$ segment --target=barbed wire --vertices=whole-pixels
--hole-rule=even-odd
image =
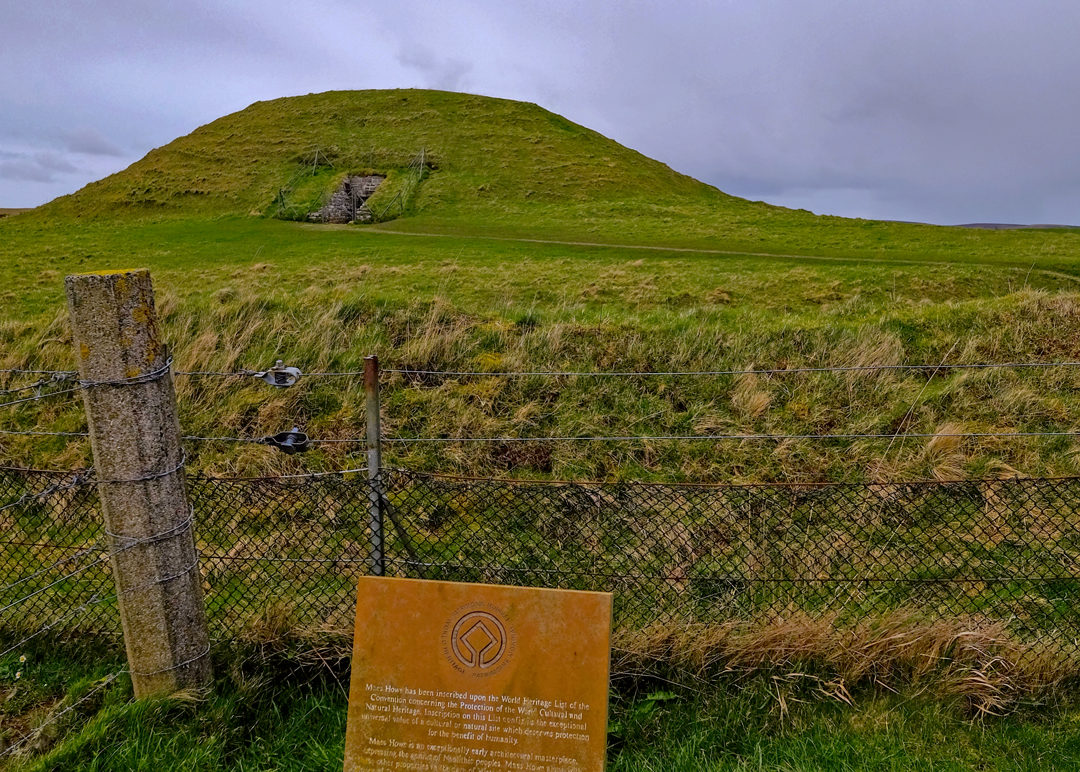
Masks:
[[[31,384],[26,385],[19,387],[7,389],[0,389],[0,396],[6,396],[42,388],[53,383],[52,379],[43,379]]]
[[[77,377],[78,373],[74,371],[49,369],[31,369],[9,368],[0,369],[0,374],[44,375],[67,375],[73,377]]]
[[[190,665],[210,655],[211,647],[209,641],[202,651],[194,656],[173,665],[151,671],[141,671],[129,670],[131,674],[143,677],[147,677],[164,674]]]
[[[408,375],[463,377],[528,377],[541,376],[564,377],[645,377],[757,375],[783,375],[807,373],[884,371],[895,370],[942,370],[1051,367],[1080,367],[1080,361],[1058,362],[963,363],[947,365],[924,363],[909,364],[833,366],[783,368],[707,370],[699,371],[450,371],[383,368],[381,372]]]
[[[248,438],[221,436],[211,436],[207,437],[194,435],[184,435],[182,439],[187,441],[200,442],[225,442],[236,443],[265,444],[262,438]]]
[[[1014,432],[1000,432],[894,433],[836,433],[814,434],[718,434],[696,435],[614,435],[592,436],[544,436],[522,437],[517,436],[459,437],[381,437],[379,442],[388,444],[453,443],[486,442],[589,442],[678,441],[755,441],[893,439],[897,437],[919,439],[946,438],[1002,438],[1067,437],[1080,436],[1080,431]],[[266,444],[265,438],[185,435],[184,440],[194,442],[210,442],[252,444]],[[367,437],[346,438],[308,438],[309,445],[368,444]]]
[[[115,542],[126,542],[123,546],[113,551],[111,556],[135,547],[160,542],[180,535],[187,529],[191,528],[194,523],[194,505],[189,505],[190,509],[189,516],[179,523],[166,530],[154,535],[139,537],[116,533],[105,529],[105,533]]]
[[[29,575],[20,578],[0,588],[0,593],[6,592],[24,583],[40,576],[54,570],[61,565],[79,560],[89,554],[102,549],[102,543],[98,541],[89,546],[63,558]],[[6,545],[12,542],[0,542]]]
[[[803,480],[791,482],[696,482],[665,480],[644,480],[602,479],[518,478],[425,471],[384,464],[379,471],[381,475],[396,473],[412,477],[454,481],[563,486],[586,486],[624,485],[645,487],[660,486],[683,488],[745,488],[786,487],[797,488],[851,486],[874,488],[889,488],[897,485],[912,486],[938,486],[944,484],[999,484],[1004,480],[1030,479],[1026,475],[1018,474],[1005,477],[967,477],[954,479],[918,478],[890,481],[841,482],[822,480]],[[371,471],[366,466],[337,469],[278,474],[246,475],[212,475],[201,473],[188,473],[188,481],[221,482],[247,482],[309,480],[330,477],[344,478],[349,475],[368,475]],[[0,466],[0,471],[28,474],[73,474],[70,470]],[[0,539],[0,545],[75,550],[80,548],[71,546],[65,547],[49,542],[26,542]],[[1080,480],[1079,475],[1060,475],[1056,476],[1041,476],[1037,479],[1056,482]],[[89,486],[97,484],[91,477],[82,483]],[[82,469],[75,472],[84,475],[93,470]]]
[[[1080,437],[1080,431],[1002,432],[896,433],[746,434],[660,435],[535,436],[529,437],[512,436],[406,437],[381,437],[380,442],[385,444],[466,443],[592,442],[691,441],[695,442],[714,441],[772,441],[881,440],[901,438],[920,439],[947,438],[966,439]],[[189,442],[267,445],[266,437],[250,437],[183,435],[182,439]],[[367,445],[367,437],[346,438],[308,438],[309,445]],[[53,432],[6,430],[0,429],[0,435],[88,437],[87,432]],[[105,481],[88,481],[98,483],[125,483],[140,482],[156,478],[138,478],[129,480]]]
[[[85,389],[109,386],[126,386],[152,382],[161,379],[170,372],[174,360],[170,355],[161,366],[152,371],[135,376],[117,379],[103,380],[98,381],[82,379],[77,381],[80,388]]]
[[[383,437],[380,441],[388,444],[453,443],[614,442],[673,441],[761,441],[894,440],[898,437],[918,439],[945,438],[1070,437],[1080,435],[1076,430],[1050,432],[1022,432],[822,433],[748,434],[542,436],[538,437],[503,436],[471,437]],[[385,368],[383,372],[409,375],[526,377],[531,376],[692,376],[756,374],[784,374],[818,372],[859,372],[881,370],[917,369],[930,371],[982,368],[1080,367],[1077,361],[1057,362],[1005,362],[993,363],[866,365],[798,368],[660,372],[638,371],[589,372],[585,371],[524,371],[518,372],[448,371]],[[150,382],[166,375],[174,362],[171,357],[154,371],[130,378],[101,381],[77,380],[77,388],[0,403],[0,407],[94,387],[127,385]],[[255,444],[274,444],[266,437],[248,437],[184,435],[184,441]],[[0,429],[0,435],[87,437],[87,432],[59,432]],[[311,445],[367,444],[367,438],[308,438]],[[261,374],[244,370],[232,372],[204,371],[177,371],[179,375],[237,377]],[[329,371],[305,374],[309,376],[361,376],[363,371]],[[52,378],[68,378],[71,371],[33,371],[52,374]],[[137,482],[141,480],[123,480],[118,482]]]
[[[944,438],[988,438],[1080,436],[1080,431],[1062,432],[1008,432],[930,433],[848,433],[826,434],[743,434],[721,435],[653,435],[593,436],[549,436],[527,437],[504,436],[498,437],[399,437],[381,438],[381,442],[401,444],[430,443],[505,442],[591,442],[610,441],[614,442],[635,441],[756,441],[894,439],[898,436],[917,439]],[[366,442],[366,440],[325,440],[311,439],[312,444],[355,442]]]
[[[949,364],[919,363],[786,367],[698,370],[651,371],[647,370],[607,371],[536,370],[522,371],[483,371],[398,368],[380,368],[382,373],[409,375],[457,377],[673,377],[749,375],[780,375],[835,372],[859,372],[913,370],[942,370],[1080,367],[1080,361],[1034,362],[1011,361],[1007,362],[978,362]],[[177,370],[173,372],[175,376],[241,378],[251,377],[263,371],[244,369],[229,371],[199,371]],[[364,370],[303,372],[304,377],[363,377]],[[0,373],[42,374],[74,378],[78,373],[62,370],[38,370],[0,369]],[[115,381],[121,385],[129,381]]]
[[[118,600],[122,597],[173,581],[186,576],[199,568],[199,556],[197,552],[195,559],[184,568],[172,574],[122,590],[117,590],[111,594],[93,593],[90,598],[66,614],[55,619],[0,652],[0,658],[4,657],[38,637],[75,618],[98,605]],[[149,673],[137,673],[141,675],[155,675],[185,667],[209,655],[210,650],[208,645],[205,651],[186,661]],[[117,551],[123,551],[126,547]]]
[[[940,370],[1073,367],[1080,367],[1080,361],[1052,362],[961,363],[948,365],[924,363],[780,368],[652,371],[487,371],[441,370],[402,368],[380,368],[380,373],[414,376],[462,377],[672,377],[759,375],[785,375],[834,372],[858,372],[916,370]],[[235,371],[176,371],[174,375],[202,377],[250,377],[258,373],[252,370]],[[303,372],[304,377],[363,377],[364,371],[335,371]]]
[[[115,591],[111,594],[93,593],[88,600],[75,607],[68,613],[52,621],[0,652],[0,658],[14,651],[32,640],[88,611],[95,606],[113,601],[132,593],[139,592],[183,577],[191,573],[199,567],[199,557],[197,554],[195,560],[184,568],[172,574],[122,590]],[[122,551],[128,548],[121,548],[118,552]],[[178,665],[173,668],[182,666]]]
[[[498,573],[636,580],[653,580],[669,582],[684,582],[688,578],[682,574],[659,574],[639,572],[600,572],[583,569],[547,568],[532,566],[511,566],[496,564],[483,565],[459,563],[447,561],[422,561],[404,557],[383,558],[386,563],[405,567],[446,569],[453,568],[482,571],[494,574]],[[831,577],[827,579],[804,577],[756,577],[753,582],[760,584],[894,584],[953,584],[1007,583],[1015,581],[1060,581],[1074,579],[1073,575],[1059,576],[952,577]],[[715,582],[744,580],[743,575],[733,574],[729,576],[719,575],[709,577]],[[311,562],[300,559],[283,559],[288,562]],[[221,560],[229,560],[229,556],[216,556]],[[262,557],[255,560],[268,560]]]
[[[65,372],[56,372],[49,377],[40,379],[33,383],[14,388],[4,389],[0,390],[0,395],[9,395],[42,388],[48,385],[69,381],[77,377],[77,373]]]
[[[6,402],[0,403],[0,408],[5,407],[14,406],[20,404],[38,401],[62,395],[75,393],[82,390],[82,386],[73,388],[51,391],[17,399]]]
[[[27,436],[50,436],[73,437],[89,437],[89,432],[44,431],[32,430],[18,430],[0,429],[0,435]]]
[[[194,523],[194,509],[192,505],[190,516],[182,522],[156,534],[142,537],[133,537],[105,532],[116,542],[127,540],[126,544],[112,548],[101,557],[31,592],[0,607],[0,615],[92,568],[113,560],[119,555],[137,547],[180,536]],[[197,570],[199,566],[199,556],[197,551],[192,562],[177,572],[106,595],[94,592],[88,600],[26,636],[0,653],[1,658],[34,639],[100,604],[112,601],[133,593],[179,579]],[[5,590],[48,572],[67,562],[71,562],[77,556],[68,556],[33,574],[11,583]],[[185,666],[209,654],[208,650],[192,659],[152,673],[157,674]],[[77,554],[82,556],[104,548],[99,540]]]
[[[178,376],[193,377],[252,377],[256,371],[246,370],[241,371],[174,371],[174,375]]]
[[[38,401],[98,387],[134,385],[153,382],[162,378],[169,373],[173,360],[170,356],[162,366],[150,372],[136,376],[121,379],[97,381],[81,379],[75,380],[76,386],[72,388],[62,389],[45,392],[0,403],[0,408]],[[65,378],[71,373],[59,372],[54,375],[54,379],[39,384],[46,385],[53,382],[65,382],[71,379]],[[66,376],[63,380],[55,380],[58,375]],[[28,386],[23,389],[32,388]]]
[[[819,489],[843,487],[854,487],[889,490],[898,486],[913,487],[939,486],[953,484],[998,485],[1005,481],[1033,479],[1020,473],[1004,477],[920,478],[888,480],[851,481],[819,480],[724,482],[603,478],[599,479],[576,478],[572,479],[548,477],[512,477],[424,471],[396,466],[383,466],[380,471],[384,476],[388,473],[403,475],[410,478],[469,483],[488,483],[527,486],[584,487],[623,486],[637,488],[661,488],[710,490],[775,488],[782,489]],[[1060,475],[1056,476],[1040,476],[1039,480],[1054,482],[1080,481],[1079,475]],[[258,479],[250,478],[205,477],[200,479],[223,481]]]
[[[18,499],[0,507],[0,512],[25,503],[30,500],[37,498],[44,498],[60,491],[74,488],[84,484],[83,476],[86,470],[78,470],[70,473],[74,479],[69,483],[65,484],[61,482],[55,483],[38,492],[28,492],[24,494]]]
[[[246,482],[269,481],[299,479],[309,479],[360,474],[367,474],[369,470],[365,467],[352,467],[335,470],[266,475],[240,476],[231,476],[225,477],[196,474],[189,475],[189,479],[215,481],[242,481]],[[392,467],[383,467],[383,471],[390,471]]]
[[[185,468],[188,460],[185,452],[181,448],[180,453],[180,460],[173,466],[159,472],[147,473],[139,477],[123,479],[97,479],[92,477],[94,471],[92,468],[87,471],[91,478],[86,482],[95,485],[133,484],[152,481],[160,479],[176,473]]]
[[[59,585],[72,578],[89,569],[106,562],[110,558],[106,556],[98,559],[69,573],[54,581],[0,607],[0,615],[15,607],[54,587]],[[111,554],[115,554],[126,548],[122,548]]]
[[[0,608],[2,614],[40,594],[67,581],[83,572],[107,561],[115,559],[117,555],[139,546],[155,543],[179,536],[192,527],[194,520],[194,506],[190,505],[189,516],[184,520],[159,533],[146,536],[133,536],[115,533],[105,529],[112,543],[108,554],[67,574],[52,582],[8,603]],[[25,494],[14,501],[0,507],[1,511],[20,505],[34,498],[48,496],[60,490],[86,485],[136,484],[161,479],[181,471],[187,463],[187,454],[181,448],[179,461],[166,469],[145,474],[134,478],[92,480],[93,469],[73,473],[73,481],[66,483],[56,483],[39,492]],[[72,560],[70,556],[54,563],[49,570]],[[24,578],[15,582],[6,589],[28,580]],[[197,558],[192,568],[197,568]],[[47,571],[41,570],[36,575]]]

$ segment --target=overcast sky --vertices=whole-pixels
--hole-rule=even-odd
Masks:
[[[34,206],[124,167],[159,145],[256,100],[334,89],[432,87],[533,101],[731,193],[822,213],[946,223],[977,221],[1080,223],[1080,3],[1075,0],[668,0],[661,2],[562,0],[298,2],[294,0],[151,2],[147,0],[0,0],[0,207]]]

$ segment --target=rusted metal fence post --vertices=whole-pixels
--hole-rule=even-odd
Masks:
[[[150,275],[145,269],[122,272],[68,276],[65,283],[99,490],[108,538],[128,661],[136,697],[170,693],[179,689],[206,686],[211,682],[208,635],[190,505],[188,501],[170,358],[160,336]]]
[[[367,356],[364,361],[364,382],[367,425],[367,459],[369,486],[369,513],[370,551],[369,566],[371,575],[381,576],[385,574],[383,511],[383,495],[381,453],[381,432],[379,378],[379,365],[377,356]]]

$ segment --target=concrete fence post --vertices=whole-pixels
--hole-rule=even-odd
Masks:
[[[379,379],[379,365],[377,356],[369,356],[364,358],[364,380],[367,435],[367,455],[368,477],[370,482],[369,493],[369,516],[370,552],[369,566],[371,575],[381,576],[385,574],[382,479],[381,470],[381,425]]]
[[[146,269],[121,272],[67,276],[65,283],[98,484],[109,544],[127,656],[136,697],[170,693],[180,689],[208,687],[212,678],[207,627],[185,475],[170,361],[158,327],[151,278]]]

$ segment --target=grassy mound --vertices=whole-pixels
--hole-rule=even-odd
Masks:
[[[534,104],[448,92],[421,90],[373,90],[323,93],[261,102],[215,121],[152,152],[131,167],[42,207],[39,216],[50,219],[195,217],[267,214],[285,210],[293,217],[314,209],[346,174],[383,173],[390,177],[371,203],[380,213],[408,181],[408,166],[422,150],[428,171],[404,206],[389,207],[385,218],[407,215],[392,226],[413,231],[559,238],[692,247],[711,246],[741,251],[854,256],[905,256],[969,260],[1004,257],[1025,264],[1080,254],[1080,231],[985,231],[827,217],[732,197]]]
[[[318,177],[322,186],[330,185],[335,173],[403,170],[422,149],[431,173],[419,207],[425,212],[520,205],[531,200],[558,201],[703,200],[719,205],[735,199],[533,104],[447,92],[406,90],[323,93],[261,102],[208,124],[147,155],[127,169],[50,204],[45,211],[55,215],[100,216],[137,213],[204,214],[244,214],[265,209],[284,186],[295,178]]]
[[[375,353],[389,366],[453,370],[700,370],[919,362],[1080,360],[1080,231],[984,231],[821,217],[731,197],[534,105],[446,92],[404,90],[328,93],[256,103],[156,150],[130,168],[29,213],[0,220],[0,367],[73,367],[62,286],[65,273],[142,265],[152,269],[179,370],[262,369],[280,358],[307,371],[361,369],[363,355]],[[1069,430],[1080,407],[1080,369],[895,372],[873,374],[637,379],[392,378],[387,381],[385,430],[403,436],[861,433],[878,434]],[[1080,445],[1072,438],[956,441],[899,438],[895,441],[744,443],[580,443],[393,446],[387,461],[447,471],[521,473],[542,476],[761,480],[1074,473],[1080,469]],[[358,379],[306,379],[289,392],[266,393],[250,382],[181,379],[178,386],[186,431],[202,435],[264,436],[300,424],[323,438],[363,437],[363,397]],[[359,227],[286,222],[270,217],[284,188],[299,215],[347,173],[387,173],[371,204],[379,212],[397,196],[404,203],[389,222]],[[288,460],[261,446],[199,445],[191,457],[218,471],[257,472],[300,465],[330,467],[356,461],[360,447],[344,444]],[[83,422],[78,402],[59,400],[6,407],[4,427],[77,431]],[[86,445],[58,440],[0,438],[0,457],[45,464],[87,463]],[[410,165],[424,151],[423,179],[410,186]]]

